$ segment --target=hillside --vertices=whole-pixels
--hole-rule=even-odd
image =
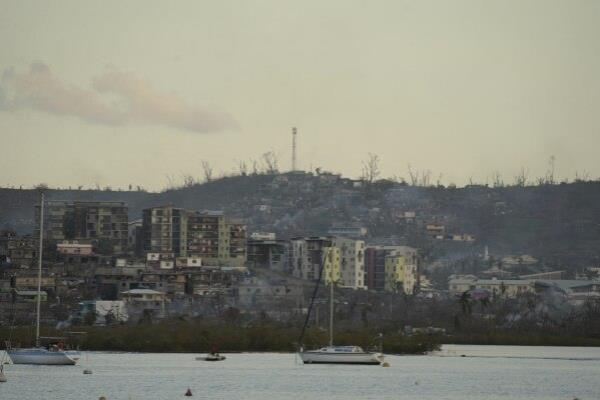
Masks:
[[[283,237],[324,234],[330,226],[357,224],[368,228],[370,242],[399,242],[417,246],[439,254],[481,252],[485,245],[498,254],[525,253],[564,264],[597,263],[600,258],[600,182],[587,182],[553,185],[491,188],[484,186],[471,186],[463,188],[421,187],[383,181],[363,185],[331,174],[295,174],[257,175],[229,177],[202,184],[156,193],[133,191],[48,190],[47,198],[51,200],[108,200],[123,201],[128,204],[130,219],[140,218],[142,208],[170,203],[181,208],[221,210],[232,216],[245,218],[250,230],[274,231]],[[31,232],[33,225],[33,208],[37,198],[36,190],[0,189],[0,227],[12,227],[22,233]],[[468,244],[431,240],[425,234],[426,223],[444,224],[447,234],[468,234],[476,236],[475,242]],[[405,218],[404,212],[415,212],[415,218]]]

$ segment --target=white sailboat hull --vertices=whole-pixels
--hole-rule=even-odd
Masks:
[[[343,353],[323,352],[316,350],[318,351],[310,351],[300,352],[299,355],[304,364],[346,364],[369,365],[379,365],[383,360],[383,355],[379,353]]]
[[[41,348],[32,348],[28,349],[16,349],[6,350],[13,364],[53,365],[75,365],[79,357],[78,352],[68,351],[51,351]]]

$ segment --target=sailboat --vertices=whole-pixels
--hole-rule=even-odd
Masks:
[[[335,346],[333,341],[334,289],[333,271],[330,271],[330,294],[329,333],[329,345],[320,349],[305,351],[301,345],[298,353],[300,358],[304,364],[339,364],[380,365],[383,361],[384,357],[382,353],[365,351],[359,346]],[[300,338],[298,342],[301,344],[304,333],[309,320],[311,311],[321,278],[327,256],[331,253],[329,247],[323,260],[320,272],[313,294],[305,323]]]
[[[40,327],[41,293],[42,261],[43,237],[44,209],[44,194],[42,190],[41,195],[40,220],[39,252],[38,263],[37,297],[36,318],[36,346],[32,348],[13,348],[10,343],[7,343],[6,352],[10,358],[13,364],[59,365],[75,365],[79,358],[79,352],[65,350],[61,342],[45,347],[41,346]]]

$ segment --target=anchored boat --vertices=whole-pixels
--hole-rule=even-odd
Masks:
[[[210,353],[203,357],[196,357],[196,360],[203,361],[222,361],[226,359],[226,357],[221,355],[218,353]]]
[[[48,339],[60,339],[54,343],[49,343],[47,347],[41,346],[40,327],[41,291],[42,258],[43,242],[44,202],[44,193],[41,191],[40,224],[40,228],[38,260],[37,300],[36,315],[36,346],[32,348],[13,348],[10,342],[6,342],[6,352],[10,358],[13,364],[61,365],[75,365],[79,358],[79,352],[75,351],[65,350],[62,338],[45,338]]]
[[[299,354],[304,364],[350,364],[373,365],[379,365],[383,360],[383,356],[381,353],[365,352],[360,346],[329,346],[317,350],[307,351],[301,351]]]
[[[380,365],[383,361],[384,357],[382,353],[364,351],[360,346],[333,346],[334,297],[334,287],[335,281],[333,271],[329,272],[330,287],[329,340],[329,346],[314,350],[305,351],[301,345],[298,353],[301,359],[304,364],[346,364],[369,365]],[[313,294],[303,329],[298,342],[301,344],[305,330],[308,324],[311,312],[321,279],[327,258],[332,254],[329,247],[323,259],[318,279]],[[329,260],[332,266],[331,260]]]
[[[78,352],[60,350],[51,348],[50,350],[42,347],[33,347],[35,348],[10,349],[6,351],[14,364],[54,365],[75,365],[80,357]]]

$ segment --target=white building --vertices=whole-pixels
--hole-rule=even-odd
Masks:
[[[80,318],[84,318],[87,313],[94,313],[96,317],[94,324],[97,325],[106,325],[110,322],[111,318],[113,322],[126,322],[129,318],[129,314],[125,305],[125,302],[121,300],[114,301],[102,300],[88,300],[80,303],[80,309],[79,314]]]
[[[328,234],[333,236],[337,236],[355,238],[365,237],[367,233],[367,229],[363,227],[347,226],[337,226],[329,229]]]
[[[470,290],[479,289],[487,290],[492,295],[510,298],[515,298],[527,293],[535,293],[535,281],[526,279],[513,280],[497,279],[476,279],[465,277],[467,278],[449,279],[449,292],[453,295],[460,295],[465,292]]]
[[[253,240],[276,240],[276,233],[270,232],[252,232],[250,235],[250,239]]]

